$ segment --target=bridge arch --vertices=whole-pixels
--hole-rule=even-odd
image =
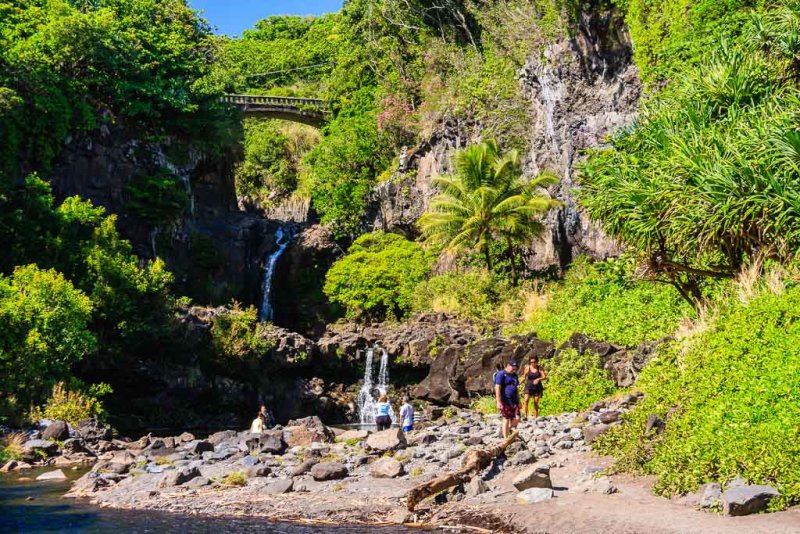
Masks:
[[[222,102],[237,106],[245,116],[260,116],[302,123],[318,128],[324,125],[328,117],[327,105],[324,100],[305,98],[257,95],[228,94],[222,97]]]

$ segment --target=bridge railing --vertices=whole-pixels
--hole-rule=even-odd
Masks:
[[[308,107],[325,108],[326,104],[324,100],[307,98],[258,95],[252,95],[230,94],[222,97],[222,102],[241,106],[285,106],[301,108],[302,107]]]

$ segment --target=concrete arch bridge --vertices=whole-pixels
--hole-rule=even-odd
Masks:
[[[306,124],[318,128],[322,127],[328,119],[329,110],[326,102],[319,99],[273,96],[234,94],[229,94],[222,97],[222,102],[237,106],[245,116],[259,116],[284,120]]]

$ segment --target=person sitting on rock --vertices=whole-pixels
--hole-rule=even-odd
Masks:
[[[376,416],[375,421],[378,431],[389,429],[392,423],[391,418],[391,405],[386,394],[382,394],[379,399],[379,401],[376,406]]]
[[[266,425],[266,419],[263,413],[259,412],[256,418],[252,421],[250,429],[250,433],[259,434],[263,433]]]
[[[516,360],[510,360],[502,371],[496,373],[494,381],[495,387],[496,404],[503,418],[502,434],[504,438],[508,438],[512,430],[518,425],[520,412],[518,387],[519,387],[517,372],[519,365]]]
[[[404,395],[402,400],[404,404],[402,406],[400,410],[400,415],[402,423],[402,432],[408,432],[413,430],[414,418],[414,408],[410,403],[410,399],[408,395]]]

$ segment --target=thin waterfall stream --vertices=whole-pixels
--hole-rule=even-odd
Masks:
[[[357,402],[359,418],[359,422],[363,425],[371,425],[375,424],[375,418],[376,400],[378,396],[386,394],[389,386],[388,352],[380,346],[376,345],[365,350],[365,368],[364,381],[358,393]],[[374,383],[373,373],[375,350],[379,350],[381,356],[377,379],[377,384]],[[393,425],[396,423],[396,417],[392,409],[390,413]],[[377,397],[374,391],[377,390]]]
[[[261,304],[259,308],[259,317],[260,321],[271,321],[273,318],[273,308],[271,302],[271,290],[274,273],[278,260],[285,250],[291,240],[291,235],[286,228],[280,227],[276,230],[275,237],[278,248],[269,255],[266,260],[262,284],[262,293]]]

